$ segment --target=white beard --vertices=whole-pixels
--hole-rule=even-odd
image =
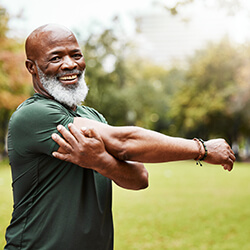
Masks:
[[[37,65],[38,73],[41,83],[48,93],[53,97],[59,102],[65,104],[70,107],[76,106],[81,104],[85,99],[87,95],[88,91],[88,88],[84,78],[85,70],[84,71],[81,75],[77,84],[64,86],[57,78],[57,76],[52,77],[48,76],[45,75]],[[76,70],[71,71],[67,73],[77,74],[80,72]]]

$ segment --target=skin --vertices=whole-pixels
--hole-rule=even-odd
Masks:
[[[84,58],[79,45],[73,33],[64,27],[50,24],[40,27],[32,32],[26,41],[25,45],[27,58],[26,63],[27,70],[32,74],[33,85],[36,92],[42,94],[47,97],[53,99],[53,98],[44,88],[39,78],[37,66],[48,76],[56,76],[59,81],[65,86],[77,83],[80,75],[73,75],[68,71],[77,70],[82,73],[86,66]],[[147,171],[142,163],[122,161],[114,157],[106,151],[103,143],[98,143],[102,139],[96,135],[89,140],[89,146],[84,159],[81,164],[77,165],[87,168],[90,168],[95,170],[114,181],[118,185],[124,188],[136,190],[146,188],[148,185],[148,173]],[[109,171],[101,167],[105,166]],[[72,107],[74,110],[76,107]]]
[[[58,126],[58,130],[66,140],[55,134],[52,135],[53,140],[59,144],[60,148],[59,152],[54,152],[53,155],[57,158],[72,162],[77,160],[79,164],[84,160],[82,156],[87,149],[83,147],[79,150],[80,146],[87,142],[91,136],[92,131],[98,132],[105,146],[106,150],[120,160],[128,160],[149,163],[155,163],[175,161],[194,159],[199,155],[201,147],[201,155],[205,155],[205,150],[203,146],[199,147],[196,141],[167,136],[156,132],[137,127],[114,127],[94,121],[83,118],[75,118],[74,124],[70,125],[70,132],[62,126]],[[224,169],[230,171],[232,170],[235,159],[233,151],[224,139],[214,139],[205,142],[208,154],[204,161],[209,164],[222,165]]]
[[[43,73],[49,76],[55,76],[58,74],[62,74],[62,77],[59,79],[65,86],[77,83],[80,75],[73,75],[67,72],[70,70],[77,69],[82,72],[83,72],[86,66],[84,58],[79,45],[75,37],[72,32],[62,26],[54,25],[46,25],[41,27],[40,27],[31,33],[31,35],[27,38],[25,46],[27,58],[26,62],[26,66],[28,70],[32,75],[33,85],[36,92],[44,95],[47,97],[52,98],[49,94],[44,88],[40,81],[37,70],[37,65],[43,72]],[[74,78],[71,80],[66,80],[62,78],[64,77],[69,77]]]
[[[139,189],[148,186],[148,174],[144,166],[140,162],[164,162],[181,160],[194,159],[199,155],[204,155],[205,151],[202,145],[198,145],[197,141],[171,137],[152,131],[137,127],[115,127],[81,117],[75,117],[73,124],[69,124],[69,131],[62,126],[58,126],[58,130],[66,140],[54,133],[51,138],[60,145],[58,152],[53,152],[53,156],[59,159],[72,162],[82,167],[93,169],[116,182],[121,187],[132,189]],[[48,76],[57,76],[58,74],[74,78],[71,80],[65,80],[65,78],[57,78],[64,84],[75,84],[80,76],[73,76],[66,73],[70,70],[77,69],[81,72],[85,69],[86,65],[77,41],[72,32],[60,26],[54,25],[46,25],[34,31],[28,38],[26,44],[26,50],[27,56],[26,67],[32,75],[34,87],[35,91],[43,94],[49,98],[52,98],[43,87],[39,79],[36,64]],[[222,139],[216,139],[205,142],[208,152],[206,163],[222,165],[225,170],[231,171],[235,160],[233,152],[228,144]]]

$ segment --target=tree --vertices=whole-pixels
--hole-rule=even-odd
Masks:
[[[95,108],[104,115],[109,123],[113,125],[136,125],[160,131],[166,131],[168,124],[167,120],[168,114],[170,96],[178,86],[177,80],[181,75],[177,69],[172,69],[170,73],[163,66],[154,65],[150,60],[137,56],[132,43],[125,39],[121,39],[122,35],[113,29],[108,29],[98,34],[91,34],[84,43],[83,49],[87,67],[86,76],[86,80],[90,88],[85,104]]]
[[[8,30],[8,15],[5,9],[0,6],[0,155],[4,153],[5,138],[9,119],[11,114],[21,102],[25,100],[29,95],[31,93],[28,75],[26,71],[24,66],[24,62],[23,45],[14,40],[7,37],[6,34]]]
[[[171,116],[175,122],[176,126],[176,132],[181,131],[183,135],[190,137],[199,136],[208,139],[209,137],[220,136],[224,137],[231,143],[238,140],[240,135],[249,135],[249,116],[247,116],[249,107],[249,85],[248,76],[245,69],[249,66],[248,59],[250,53],[246,54],[246,50],[232,45],[226,38],[218,44],[211,44],[205,49],[200,51],[194,56],[190,62],[190,66],[186,75],[186,83],[175,95],[172,100],[172,105]],[[247,94],[242,98],[243,90]]]

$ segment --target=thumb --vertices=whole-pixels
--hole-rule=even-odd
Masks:
[[[86,137],[91,137],[91,132],[90,134],[89,128],[85,127],[81,127],[80,130],[82,134]]]
[[[100,138],[99,134],[97,132],[94,128],[90,128],[82,127],[81,130],[82,134],[87,137],[92,138],[92,137],[95,138]]]

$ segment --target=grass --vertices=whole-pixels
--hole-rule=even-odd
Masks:
[[[250,163],[237,163],[234,169],[230,174],[218,166],[209,166],[205,163],[203,167],[196,166],[193,161],[188,161],[156,165],[152,164],[146,165],[150,175],[150,188],[140,191],[131,191],[122,189],[114,185],[114,200],[113,204],[115,231],[115,250],[145,250],[149,249],[162,250],[239,250],[250,249],[250,243],[249,239],[250,231]],[[6,163],[0,163],[0,250],[4,245],[4,236],[6,227],[9,222],[12,209],[11,183],[10,170]]]
[[[4,237],[6,228],[10,221],[12,210],[13,202],[11,184],[11,173],[7,161],[0,161],[0,249],[4,249],[3,248],[5,244],[5,239]]]
[[[114,210],[115,232],[115,245],[117,250],[141,250],[152,249],[161,250],[165,249],[198,250],[227,250],[250,249],[250,180],[250,164],[237,163],[234,170],[230,173],[226,172],[219,166],[208,166],[198,167],[192,162],[183,162],[154,165],[147,165],[150,175],[150,188],[138,192],[123,190],[117,187],[114,188]]]

